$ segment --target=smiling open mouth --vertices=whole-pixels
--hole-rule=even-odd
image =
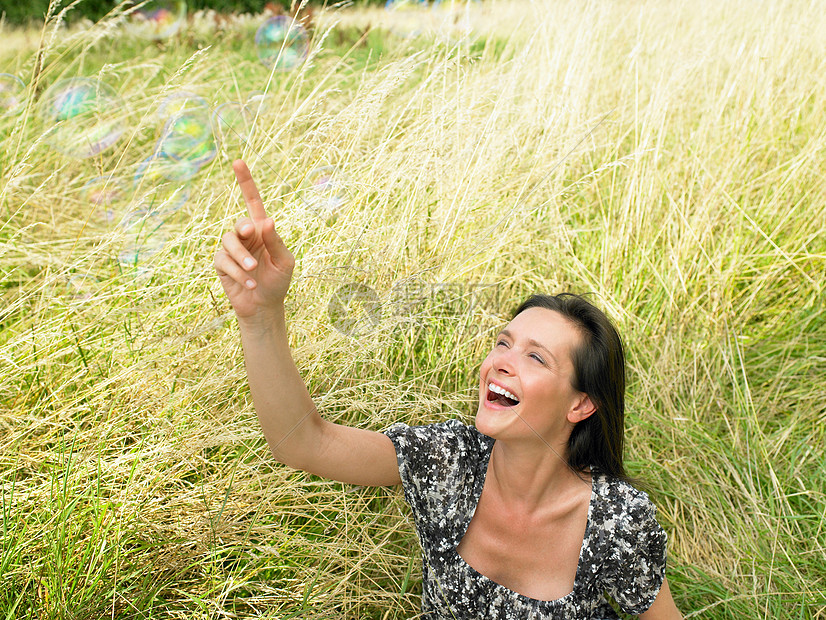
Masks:
[[[490,382],[488,385],[487,401],[494,402],[506,407],[511,407],[516,405],[520,402],[516,396],[508,391]]]

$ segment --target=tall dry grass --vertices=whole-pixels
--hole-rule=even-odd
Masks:
[[[475,374],[495,330],[529,291],[587,291],[614,318],[626,340],[630,372],[627,456],[632,473],[646,480],[669,538],[669,580],[681,611],[695,618],[826,618],[826,521],[824,444],[826,332],[824,320],[826,15],[821,2],[512,2],[474,4],[456,15],[353,9],[316,13],[315,53],[307,65],[289,74],[271,74],[257,62],[251,40],[257,17],[218,24],[200,15],[176,39],[150,46],[122,34],[115,16],[83,28],[59,28],[60,15],[50,17],[42,33],[2,30],[1,67],[41,90],[63,76],[99,76],[120,93],[125,134],[114,148],[90,160],[71,160],[50,149],[34,95],[21,115],[0,117],[0,263],[4,301],[0,313],[0,476],[3,520],[0,553],[0,608],[7,618],[412,617],[418,608],[419,554],[405,505],[396,490],[342,487],[273,463],[248,398],[238,333],[211,266],[221,235],[243,210],[228,165],[235,153],[222,154],[192,180],[184,207],[162,217],[163,248],[132,266],[118,262],[119,253],[137,240],[116,222],[156,188],[129,186],[137,164],[151,153],[158,133],[151,112],[170,91],[192,90],[216,105],[265,89],[271,98],[244,153],[298,265],[288,303],[294,357],[323,416],[378,430],[397,420],[420,424],[452,416],[473,419]],[[334,221],[310,215],[296,188],[309,169],[337,165],[347,177],[347,207]],[[383,306],[352,338],[337,331],[327,305],[340,287],[357,284],[374,289]],[[127,179],[128,194],[111,222],[82,193],[89,178],[108,173]]]

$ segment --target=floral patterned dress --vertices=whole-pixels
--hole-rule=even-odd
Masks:
[[[587,524],[572,591],[564,597],[549,601],[537,600],[512,591],[477,572],[458,555],[457,547],[467,529],[481,494],[494,440],[455,419],[426,426],[409,426],[398,422],[384,432],[395,445],[405,499],[411,508],[422,549],[423,571],[422,619],[495,619],[506,620],[539,619],[602,620],[620,618],[606,600],[607,593],[625,613],[640,614],[652,604],[664,580],[666,560],[666,535],[655,519],[656,509],[645,494],[625,482],[594,472]]]

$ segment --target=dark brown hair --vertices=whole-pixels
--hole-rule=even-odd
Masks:
[[[540,307],[558,312],[575,326],[582,336],[581,345],[571,353],[575,373],[572,379],[573,389],[587,394],[597,408],[591,416],[575,425],[568,442],[568,463],[576,472],[582,472],[590,467],[606,474],[628,480],[623,464],[625,396],[625,358],[622,340],[611,322],[603,312],[580,295],[569,293],[555,295],[532,295],[518,307],[513,316],[533,307]]]

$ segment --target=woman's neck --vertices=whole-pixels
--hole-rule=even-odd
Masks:
[[[494,444],[489,465],[488,474],[494,487],[504,503],[523,512],[534,513],[569,497],[571,493],[582,492],[582,485],[587,483],[571,469],[567,462],[567,446],[550,446],[546,444],[497,441]]]

